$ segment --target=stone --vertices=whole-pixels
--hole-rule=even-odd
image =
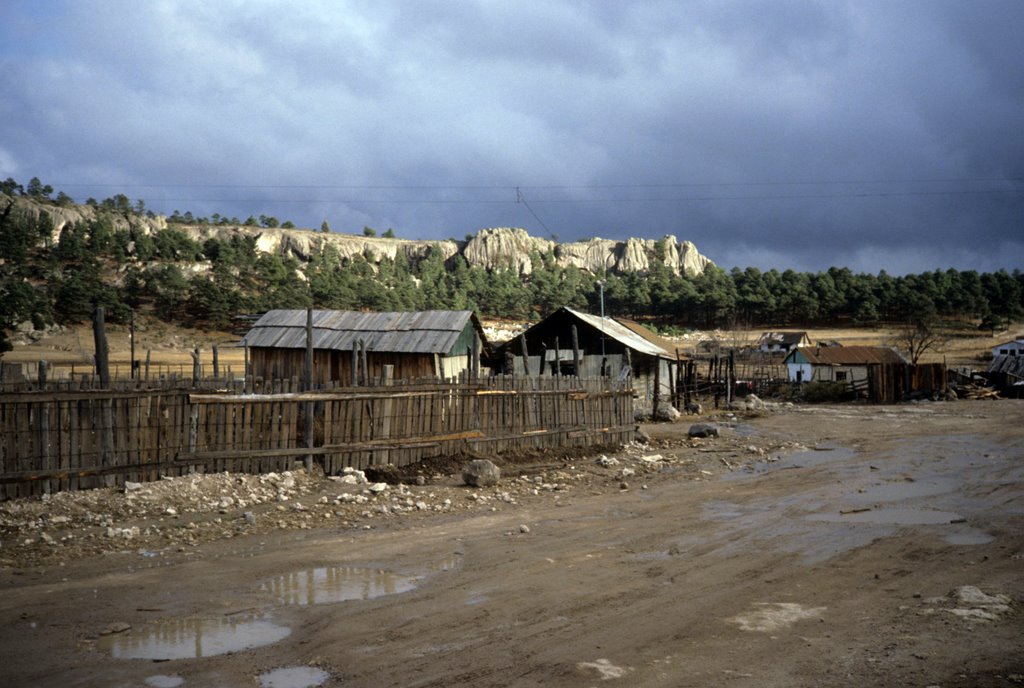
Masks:
[[[703,411],[701,404],[694,402],[686,403],[684,407],[685,412],[689,415],[701,415]]]
[[[703,423],[698,423],[690,426],[688,433],[689,437],[694,438],[702,438],[715,437],[719,436],[719,429],[716,425]]]
[[[597,461],[596,463],[601,466],[606,468],[618,465],[620,463],[619,460],[613,457],[609,457],[602,455]]]
[[[110,635],[124,632],[132,628],[131,624],[121,621],[117,622],[113,622],[109,624],[100,631],[100,635]]]
[[[385,492],[388,488],[387,483],[382,482],[378,482],[369,485],[368,490],[375,494],[379,494]]]
[[[634,439],[637,443],[642,444],[649,444],[651,440],[650,435],[644,430],[640,428],[636,428],[634,435]]]
[[[124,487],[125,493],[130,493],[142,489],[143,485],[142,483],[126,481]]]
[[[470,462],[463,467],[462,476],[465,484],[472,487],[484,487],[496,485],[500,479],[500,468],[489,460],[483,459],[478,459]]]
[[[256,517],[252,511],[247,511],[243,513],[243,518],[246,524],[251,525],[255,525],[256,521]]]
[[[670,404],[666,403],[660,403],[655,416],[657,421],[674,422],[680,418],[682,414],[674,407]]]
[[[524,524],[519,525],[519,529],[521,533],[526,534],[530,533],[530,529],[528,525]]]

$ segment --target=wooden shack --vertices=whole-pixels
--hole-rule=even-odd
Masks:
[[[850,346],[848,347],[799,347],[790,352],[785,359],[790,381],[799,383],[808,382],[841,382],[855,385],[867,382],[869,366],[880,364],[907,364],[901,353],[889,347],[867,346]]]
[[[597,316],[563,306],[522,333],[528,356],[524,363],[521,341],[518,337],[495,347],[495,359],[492,365],[500,371],[518,374],[543,375],[578,375],[582,377],[624,377],[627,358],[632,366],[629,370],[641,407],[653,400],[656,380],[660,386],[659,397],[666,400],[672,396],[678,361],[673,345],[638,323],[623,319]],[[579,370],[575,369],[572,331],[576,327],[579,352]]]
[[[386,365],[393,365],[393,380],[412,380],[429,378],[452,379],[467,370],[479,371],[480,356],[487,346],[481,323],[473,311],[370,312],[315,310],[313,314],[314,385],[351,384],[353,350],[365,349],[368,379],[380,378]],[[260,317],[243,339],[249,363],[249,374],[262,379],[302,378],[305,363],[307,310],[271,310]]]

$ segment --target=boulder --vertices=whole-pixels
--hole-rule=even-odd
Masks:
[[[694,438],[702,438],[715,437],[719,436],[719,429],[716,425],[703,423],[698,423],[690,426],[688,433],[689,437]]]
[[[463,467],[462,476],[465,484],[472,487],[482,487],[491,486],[497,484],[500,478],[500,468],[489,460],[483,459],[478,459],[470,462]]]
[[[668,403],[659,403],[656,415],[656,419],[660,421],[674,422],[680,418],[682,414],[674,407]]]

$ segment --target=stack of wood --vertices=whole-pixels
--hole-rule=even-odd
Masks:
[[[959,399],[977,400],[980,399],[996,399],[1000,398],[998,390],[991,388],[975,384],[964,384],[954,387]]]

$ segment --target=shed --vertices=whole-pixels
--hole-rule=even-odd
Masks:
[[[794,349],[799,347],[810,346],[811,342],[806,331],[775,331],[771,332],[763,332],[758,341],[757,348],[759,351],[767,353],[787,353]]]
[[[352,353],[361,341],[367,352],[367,367],[370,378],[382,376],[384,365],[394,365],[394,379],[453,378],[468,369],[479,369],[479,357],[487,344],[480,321],[472,311],[371,312],[315,310],[313,316],[314,384],[351,383]],[[260,317],[243,339],[249,360],[251,374],[266,379],[302,377],[305,362],[307,310],[271,310]]]
[[[999,344],[993,347],[992,352],[993,357],[1006,356],[1015,356],[1020,357],[1024,356],[1024,336],[1020,336],[1013,340]]]
[[[788,370],[788,377],[791,382],[829,381],[857,384],[867,381],[869,366],[879,364],[906,364],[906,360],[894,349],[887,347],[865,346],[846,346],[844,347],[799,347],[790,352],[784,360]]]
[[[582,377],[619,376],[623,375],[627,349],[632,365],[631,372],[639,399],[653,400],[656,367],[660,368],[661,395],[666,398],[671,394],[678,360],[672,344],[638,323],[623,319],[597,316],[563,306],[521,334],[525,339],[529,356],[529,371],[524,368],[521,345],[518,337],[496,347],[495,367],[508,372],[553,375],[557,371],[564,375],[578,374]],[[572,337],[572,326],[576,327],[581,359],[579,372],[575,370]]]

